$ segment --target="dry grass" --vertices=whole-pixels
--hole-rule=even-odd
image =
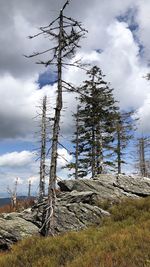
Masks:
[[[139,200],[127,200],[120,204],[118,204],[111,208],[112,215],[111,219],[104,220],[103,227],[97,227],[89,228],[83,231],[67,233],[61,236],[45,238],[39,238],[35,237],[24,240],[16,245],[14,245],[12,251],[6,255],[1,255],[0,260],[0,266],[3,267],[68,267],[150,267],[150,198]]]
[[[0,213],[8,213],[18,211],[18,212],[22,210],[32,206],[34,203],[34,198],[29,198],[31,199],[18,200],[17,203],[16,208],[13,208],[11,204],[3,205],[5,206],[0,207]]]

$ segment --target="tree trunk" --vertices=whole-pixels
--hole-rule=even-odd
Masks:
[[[40,201],[44,199],[43,198],[45,194],[45,167],[46,151],[46,108],[47,102],[47,98],[46,95],[43,99],[42,112],[42,123],[41,140],[41,152],[40,169],[40,176],[39,193],[39,199]]]
[[[121,174],[121,137],[120,126],[118,123],[117,128],[117,164],[118,174]]]
[[[28,198],[32,197],[31,196],[31,180],[29,180],[28,191]]]
[[[58,79],[57,96],[55,112],[53,129],[52,148],[51,158],[50,171],[49,181],[48,196],[48,202],[46,207],[44,216],[43,221],[43,226],[40,233],[46,236],[49,234],[54,235],[54,216],[56,200],[56,178],[57,158],[57,153],[58,141],[60,125],[60,118],[62,107],[62,48],[63,42],[62,44],[63,37],[62,39],[63,29],[63,14],[61,10],[60,12],[60,19],[59,26],[60,24],[59,35],[59,45],[58,62],[57,66],[58,70]]]
[[[95,128],[93,125],[92,130],[92,178],[94,178],[96,173],[96,162],[95,158],[96,156],[95,141]]]
[[[145,154],[145,143],[144,138],[141,138],[139,142],[140,142],[140,165],[141,175],[144,177],[146,177],[147,174],[146,169]]]
[[[77,106],[77,110],[76,123],[76,144],[75,159],[75,179],[78,179],[78,171],[79,157],[79,116],[78,118],[79,110],[79,106]]]
[[[97,155],[96,160],[97,158],[96,162],[97,170],[97,174],[101,174],[103,171],[103,143],[102,136],[100,130],[100,124],[98,124],[98,126],[96,128],[96,151]]]

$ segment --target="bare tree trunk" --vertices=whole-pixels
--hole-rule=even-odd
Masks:
[[[31,180],[29,180],[28,189],[28,198],[32,197],[31,196]]]
[[[18,178],[16,178],[14,189],[15,190],[11,190],[9,187],[7,188],[9,195],[10,193],[11,201],[11,205],[13,209],[15,209],[17,205],[17,190],[18,182]]]
[[[95,159],[96,155],[95,140],[95,128],[93,125],[92,130],[92,178],[94,178],[96,173],[96,160]]]
[[[74,90],[72,85],[62,80],[62,66],[70,66],[81,67],[80,61],[76,61],[72,63],[66,62],[75,55],[76,49],[80,47],[79,44],[80,37],[84,37],[86,30],[82,27],[81,23],[69,17],[63,15],[64,10],[70,1],[67,0],[60,11],[59,16],[51,22],[48,26],[40,27],[40,31],[39,33],[29,37],[30,39],[35,38],[41,35],[48,36],[48,38],[51,38],[56,41],[55,46],[49,49],[38,52],[26,57],[30,58],[49,53],[51,50],[52,55],[49,59],[45,61],[41,60],[36,63],[41,64],[47,67],[52,65],[57,67],[58,83],[56,104],[53,129],[51,160],[50,169],[48,193],[48,199],[47,203],[43,212],[42,221],[41,234],[45,236],[49,234],[49,233],[53,235],[54,231],[54,214],[56,198],[56,192],[55,194],[56,184],[56,176],[57,162],[58,154],[57,156],[58,141],[60,126],[60,119],[63,102],[62,101],[62,89],[70,91]]]
[[[141,175],[144,177],[148,176],[147,175],[146,169],[145,154],[145,143],[144,138],[140,138],[139,142],[140,154],[140,167]]]
[[[43,99],[42,110],[42,123],[41,128],[42,126],[41,133],[41,148],[40,165],[40,176],[39,193],[39,200],[41,201],[43,198],[45,194],[45,167],[46,151],[46,116],[47,102],[47,98],[45,95]]]
[[[55,112],[53,129],[52,150],[51,155],[50,174],[49,178],[48,199],[48,203],[45,211],[45,215],[43,219],[43,226],[41,230],[41,232],[45,237],[49,234],[54,235],[54,216],[56,200],[56,181],[57,155],[58,157],[57,152],[58,143],[60,119],[62,107],[62,48],[63,42],[62,44],[63,24],[63,14],[61,9],[60,14],[60,19],[59,26],[60,24],[59,39],[59,45],[58,62],[58,66],[57,64],[58,70],[58,79],[57,96]]]
[[[121,140],[120,131],[120,127],[121,126],[117,125],[117,170],[118,174],[121,174]]]
[[[78,171],[79,157],[79,104],[77,107],[76,125],[76,144],[75,159],[75,179],[78,179]]]

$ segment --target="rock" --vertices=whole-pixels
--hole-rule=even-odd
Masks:
[[[98,199],[97,197],[97,193],[91,191],[79,192],[75,190],[73,191],[68,193],[68,192],[63,193],[59,194],[58,199],[58,203],[59,201],[61,206],[62,202],[73,203],[78,203],[82,202],[83,203],[87,203],[91,205],[95,204],[96,203]]]
[[[107,212],[100,208],[100,203],[108,199],[111,204],[126,197],[135,198],[145,197],[150,196],[150,179],[132,176],[122,175],[108,175],[104,174],[96,177],[93,180],[91,179],[65,180],[58,183],[61,191],[57,195],[57,199],[55,213],[55,229],[57,233],[62,233],[68,231],[75,231],[86,228],[87,226],[95,224],[101,224],[103,217],[111,215]],[[0,249],[8,249],[12,243],[34,234],[38,234],[40,228],[42,224],[42,214],[44,205],[47,199],[45,197],[44,203],[36,203],[32,208],[24,210],[24,211],[20,213],[0,214]]]
[[[134,197],[132,198],[149,196],[150,194],[150,178],[136,177],[124,175],[108,175],[104,174],[98,176],[94,179],[87,179],[69,180],[59,181],[58,185],[59,185],[61,191],[68,192],[74,191],[75,190],[79,192],[85,192],[89,191],[94,193],[97,194],[97,198],[100,200],[108,199],[111,200],[115,200],[126,197]]]
[[[115,186],[122,189],[127,192],[134,194],[135,194],[142,197],[150,196],[150,178],[134,176],[124,175],[119,175],[116,181],[115,183],[114,181],[114,186]]]
[[[9,249],[12,244],[22,239],[33,235],[34,234],[38,234],[38,227],[33,224],[34,223],[29,222],[22,218],[20,218],[20,214],[15,212],[7,214],[1,214],[0,217],[0,250],[4,250]]]
[[[73,192],[60,193],[57,199],[56,207],[55,212],[55,230],[57,233],[64,232],[72,230],[76,231],[80,229],[83,229],[90,225],[95,224],[99,224],[101,223],[101,219],[105,216],[109,216],[110,214],[97,206],[96,207],[97,199],[97,194],[92,192],[83,192],[71,191]],[[38,204],[33,207],[31,212],[28,210],[21,213],[22,218],[31,221],[31,222],[37,224],[39,228],[41,227],[43,207],[44,207],[44,203],[40,204]]]

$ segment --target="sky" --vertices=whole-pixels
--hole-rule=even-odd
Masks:
[[[32,192],[37,193],[39,180],[39,163],[36,149],[39,148],[38,127],[38,122],[34,119],[39,111],[39,107],[43,96],[47,94],[50,108],[53,109],[55,102],[55,91],[56,89],[54,68],[47,69],[39,65],[35,64],[35,58],[29,60],[23,56],[52,46],[52,41],[45,38],[37,38],[31,41],[27,37],[38,32],[38,27],[46,25],[59,15],[58,13],[64,3],[64,0],[28,0],[24,1],[14,0],[0,0],[0,28],[1,32],[0,37],[0,97],[1,101],[0,110],[0,197],[6,195],[8,186],[13,189],[14,182],[17,176],[19,179],[18,194],[27,194],[28,188],[28,180],[32,179]],[[114,94],[119,103],[121,109],[125,110],[134,109],[139,117],[138,133],[149,134],[150,128],[150,83],[144,78],[149,71],[150,45],[150,0],[92,0],[71,0],[69,5],[66,9],[66,15],[70,16],[82,22],[83,26],[88,30],[88,34],[81,42],[81,50],[77,51],[76,58],[82,58],[84,62],[98,65],[106,76],[105,78],[111,85],[114,90]],[[74,97],[68,93],[64,93],[64,106],[63,119],[61,125],[62,134],[66,137],[66,143],[69,142],[73,127],[72,114],[75,110],[76,106],[74,102]],[[79,86],[85,78],[85,74],[81,71],[72,68],[64,69],[63,75],[65,80]],[[64,157],[69,161],[73,158],[69,154],[64,148],[60,148],[59,153],[60,157],[58,161],[58,175],[62,178],[66,178],[67,174],[66,170],[60,170],[65,163]]]

